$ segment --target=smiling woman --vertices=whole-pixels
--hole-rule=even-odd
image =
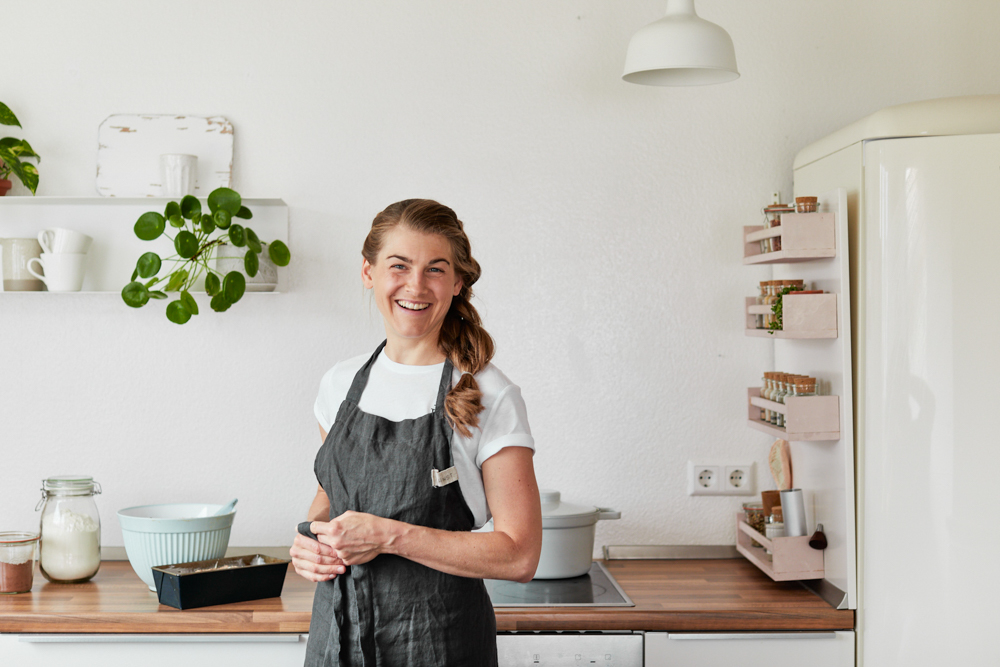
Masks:
[[[462,223],[450,208],[429,200],[407,200],[390,206],[376,217],[363,247],[362,281],[371,291],[385,323],[386,341],[372,354],[340,362],[323,377],[315,408],[323,441],[314,466],[320,486],[291,552],[296,572],[317,583],[306,664],[311,666],[369,664],[455,664],[496,665],[496,626],[483,578],[529,581],[537,568],[541,543],[540,501],[532,464],[534,446],[519,388],[490,363],[495,347],[471,301],[472,287],[481,274]],[[471,533],[491,519],[495,520],[493,532]]]

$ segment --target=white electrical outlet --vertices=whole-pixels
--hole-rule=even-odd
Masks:
[[[688,461],[688,495],[754,495],[754,464],[729,464],[699,463]]]

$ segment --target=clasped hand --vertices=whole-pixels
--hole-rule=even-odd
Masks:
[[[385,545],[383,525],[386,520],[370,514],[348,511],[328,522],[314,521],[309,528],[317,537],[319,541],[297,534],[290,550],[293,566],[297,573],[311,581],[317,582],[331,580],[346,571],[346,566],[366,563],[382,553]]]

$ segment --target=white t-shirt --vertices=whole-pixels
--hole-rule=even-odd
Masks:
[[[519,387],[512,383],[495,365],[490,364],[475,376],[483,395],[481,400],[485,409],[479,414],[479,427],[470,429],[473,437],[467,439],[454,430],[451,442],[453,459],[462,493],[474,516],[475,528],[481,528],[491,517],[484,490],[481,468],[484,461],[504,448],[514,446],[535,449]],[[362,411],[394,421],[417,418],[433,412],[444,363],[428,366],[413,366],[393,362],[382,352],[371,368],[368,382],[359,403]],[[325,432],[329,431],[357,373],[371,355],[367,354],[339,362],[323,376],[315,406],[315,416]],[[453,373],[452,386],[460,379],[462,373],[456,368]]]

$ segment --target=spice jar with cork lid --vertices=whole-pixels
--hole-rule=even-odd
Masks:
[[[88,580],[96,574],[101,563],[100,544],[101,526],[99,512],[92,496],[101,493],[101,487],[91,476],[66,475],[47,478],[43,481],[42,498],[35,510],[41,509],[39,564],[40,573],[53,583],[80,583]]]
[[[818,205],[818,198],[814,196],[804,196],[795,198],[796,213],[813,213],[817,211]]]

